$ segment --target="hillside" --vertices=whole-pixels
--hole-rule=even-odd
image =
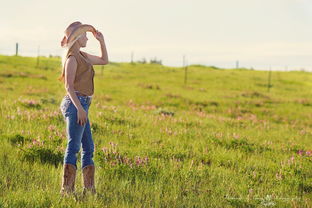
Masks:
[[[266,206],[285,207],[312,207],[312,74],[307,72],[272,72],[270,92],[267,87],[269,72],[241,69],[221,69],[196,65],[188,67],[188,82],[184,86],[184,69],[180,67],[168,67],[156,64],[124,63],[111,63],[103,67],[95,65],[95,91],[89,113],[95,145],[96,185],[99,195],[85,199],[61,199],[58,194],[61,182],[63,152],[66,146],[66,137],[65,124],[58,106],[66,92],[63,84],[56,79],[60,74],[60,59],[40,57],[38,67],[36,58],[8,56],[0,56],[0,114],[0,140],[2,148],[0,150],[0,207],[84,207],[88,205],[92,207],[155,207],[251,207]],[[79,169],[76,183],[78,192],[81,192],[81,170]]]

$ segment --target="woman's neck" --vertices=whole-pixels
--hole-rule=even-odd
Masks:
[[[80,47],[77,41],[70,49],[71,51],[79,53],[78,52],[80,51]]]

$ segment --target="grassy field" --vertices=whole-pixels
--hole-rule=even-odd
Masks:
[[[60,59],[41,57],[38,68],[36,58],[26,57],[0,56],[0,144],[0,207],[210,207],[312,207],[312,74],[307,72],[272,72],[272,87],[268,93],[267,86],[268,72],[242,69],[227,70],[201,66],[189,66],[187,85],[184,85],[184,69],[153,64],[125,63],[111,63],[105,66],[103,72],[100,65],[95,67],[95,92],[89,113],[95,145],[96,185],[98,195],[84,198],[78,196],[82,192],[81,169],[77,171],[76,186],[78,197],[61,198],[59,194],[61,183],[63,153],[66,147],[65,123],[59,108],[60,103],[66,92],[62,83],[56,80],[60,73]],[[77,166],[81,165],[79,157]]]

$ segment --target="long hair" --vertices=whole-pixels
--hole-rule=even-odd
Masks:
[[[70,50],[75,43],[82,35],[79,35],[78,37],[73,40],[73,41],[69,43],[64,47],[63,46],[64,50],[61,59],[61,67],[62,67],[61,71],[62,71],[60,76],[58,78],[59,81],[65,82],[65,65],[67,57],[68,54]],[[79,25],[82,23],[78,21],[77,21],[72,23],[66,28],[65,33],[65,35],[62,41],[63,42],[66,38],[67,35],[67,38],[72,31],[74,26]]]

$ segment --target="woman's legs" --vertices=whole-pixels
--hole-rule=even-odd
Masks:
[[[61,195],[63,195],[67,193],[71,193],[75,191],[75,180],[77,167],[76,162],[77,162],[77,158],[76,154],[79,152],[82,135],[85,127],[85,125],[82,126],[77,123],[77,115],[76,113],[68,115],[65,120],[66,122],[67,139],[68,139],[67,147],[65,152],[64,161],[63,173],[61,191]]]
[[[86,125],[87,124],[82,125],[78,124],[77,121],[77,114],[73,114],[67,117],[66,118],[67,136],[68,140],[67,147],[65,153],[64,160],[64,164],[71,164],[75,166],[77,169],[77,155],[76,155],[79,151],[81,146],[81,142]]]
[[[87,190],[91,190],[92,193],[95,193],[94,180],[94,173],[95,169],[93,160],[94,144],[92,138],[91,130],[89,120],[83,125],[77,124],[77,110],[69,98],[64,98],[60,107],[66,122],[66,126],[67,138],[68,142],[64,158],[64,171],[62,185],[62,189],[61,193],[68,189],[70,190],[74,190],[75,173],[77,168],[77,153],[79,152],[81,144],[83,149],[81,154],[83,171],[84,192],[85,194]],[[88,110],[91,103],[91,99],[82,97],[78,97],[83,107],[88,115]],[[67,167],[73,167],[71,172]]]

